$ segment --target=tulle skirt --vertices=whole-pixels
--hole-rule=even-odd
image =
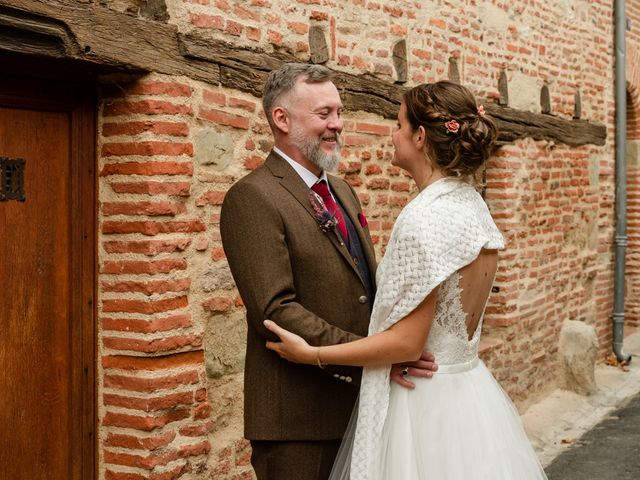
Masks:
[[[466,364],[441,367],[437,374],[431,379],[412,378],[417,387],[411,391],[392,383],[388,414],[384,427],[379,465],[373,470],[379,474],[375,480],[530,480],[547,478],[532,448],[521,423],[517,410],[483,363],[477,359]]]

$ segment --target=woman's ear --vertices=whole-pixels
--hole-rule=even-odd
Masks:
[[[276,106],[272,111],[272,119],[275,126],[280,130],[285,133],[289,133],[290,127],[290,119],[287,111],[281,106]]]
[[[416,131],[414,137],[416,144],[417,148],[421,148],[425,145],[426,139],[426,132],[423,126],[421,124]]]

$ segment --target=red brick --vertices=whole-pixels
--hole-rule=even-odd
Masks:
[[[183,279],[169,280],[135,281],[109,282],[105,281],[101,282],[103,292],[141,292],[148,296],[170,292],[183,292],[189,290],[191,282],[190,278],[181,278]]]
[[[250,156],[245,159],[244,164],[245,168],[249,170],[253,170],[257,168],[264,163],[264,158],[260,156]]]
[[[356,127],[355,131],[358,133],[365,133],[377,135],[382,136],[389,136],[391,132],[390,126],[365,123],[356,123]]]
[[[185,348],[201,348],[203,341],[202,335],[177,335],[170,337],[165,337],[158,339],[151,339],[147,340],[143,339],[112,337],[103,337],[103,346],[114,350],[127,351],[133,351],[147,353],[166,353]]]
[[[229,107],[238,108],[245,110],[249,112],[255,112],[256,108],[256,103],[251,101],[233,97],[229,98]]]
[[[261,31],[257,28],[248,26],[245,32],[248,39],[255,41],[259,41],[261,38]]]
[[[182,427],[179,431],[180,435],[191,437],[198,437],[206,435],[213,430],[213,422],[209,420],[205,422],[199,423],[195,425],[191,425],[186,427]]]
[[[173,431],[168,431],[159,434],[147,437],[140,437],[132,435],[109,433],[104,443],[106,446],[127,448],[128,449],[144,450],[153,451],[168,446],[175,438],[177,434]]]
[[[350,134],[345,135],[343,140],[345,146],[367,146],[372,144],[373,140],[371,137],[362,135],[356,135]]]
[[[102,323],[102,328],[106,331],[120,331],[138,333],[153,333],[163,331],[167,331],[189,327],[193,325],[190,315],[186,314],[174,315],[162,318],[142,319],[113,318],[107,317],[101,319]]]
[[[173,462],[175,466],[167,470],[157,473],[146,473],[142,475],[131,473],[115,472],[107,469],[105,480],[176,480],[184,474],[189,473],[192,471],[191,465],[187,462],[183,460],[177,466],[175,460]]]
[[[211,90],[203,90],[203,98],[206,103],[213,104],[221,106],[226,106],[226,95],[222,93],[210,91]]]
[[[224,28],[224,19],[222,16],[216,15],[199,14],[191,13],[189,16],[191,23],[197,27],[218,29],[222,31]]]
[[[149,274],[168,273],[177,270],[186,270],[187,264],[186,259],[165,259],[154,261],[131,261],[127,260],[117,261],[105,261],[100,271],[105,274]]]
[[[212,260],[217,262],[218,261],[223,259],[227,257],[226,256],[223,248],[221,247],[214,247],[211,252],[211,256]]]
[[[305,23],[297,22],[288,22],[287,27],[290,31],[296,34],[300,35],[304,35],[308,33],[309,29],[309,25]]]
[[[165,135],[185,137],[189,135],[189,126],[183,122],[144,121],[132,121],[128,122],[106,123],[102,126],[102,135],[106,137],[120,135],[137,135],[142,133],[149,132],[160,135]]]
[[[403,9],[396,7],[391,7],[387,5],[386,4],[383,8],[384,12],[389,14],[393,17],[402,17],[404,13]]]
[[[157,357],[143,357],[123,355],[108,355],[102,357],[102,366],[106,369],[113,369],[137,371],[144,370],[151,371],[176,368],[188,366],[200,366],[204,361],[204,351],[192,351]],[[198,401],[202,401],[201,394],[198,394]]]
[[[148,176],[159,175],[192,175],[193,171],[193,164],[190,162],[166,162],[159,161],[155,162],[129,162],[105,164],[100,174],[101,176],[116,175],[144,175]]]
[[[228,311],[232,307],[233,303],[232,300],[226,297],[216,297],[205,300],[202,304],[203,308],[207,311],[217,313]]]
[[[146,156],[180,156],[182,155],[193,156],[193,146],[189,143],[163,142],[158,141],[147,141],[143,142],[113,143],[105,143],[102,147],[102,156],[125,156],[129,155]]]
[[[201,403],[192,409],[193,413],[193,418],[197,420],[198,419],[207,419],[210,417],[211,413],[211,406],[207,403]]]
[[[164,194],[172,196],[177,196],[186,197],[190,195],[190,183],[186,182],[161,182],[148,181],[144,182],[110,182],[109,185],[114,192],[119,193],[128,193],[152,195],[160,195]]]
[[[103,393],[103,404],[106,406],[112,406],[125,408],[135,410],[140,410],[148,413],[193,404],[193,392],[177,392],[179,393],[168,394],[158,397],[147,398],[133,397],[108,393]]]
[[[140,101],[116,101],[106,104],[104,108],[103,115],[107,117],[136,114],[159,115],[174,115],[178,114],[185,115],[190,115],[193,113],[190,105],[180,104],[176,104],[161,100],[142,100]]]
[[[196,444],[184,445],[179,448],[179,452],[181,457],[190,456],[195,456],[207,454],[211,448],[210,441],[206,440]]]
[[[394,35],[401,37],[405,37],[407,34],[407,27],[403,25],[393,24],[390,27],[390,32]]]
[[[393,182],[391,185],[391,190],[396,191],[403,192],[401,191],[408,192],[409,192],[411,186],[409,182],[405,182],[404,181],[400,182]]]
[[[125,88],[127,95],[164,95],[176,97],[187,97],[191,96],[192,88],[186,84],[172,82],[152,81],[147,80],[145,81],[140,81],[127,85]]]
[[[388,179],[384,178],[379,178],[375,179],[372,179],[368,181],[367,182],[367,188],[370,190],[384,190],[389,189],[390,185],[390,181]]]
[[[365,174],[368,175],[381,174],[382,172],[382,168],[377,164],[368,164],[365,169]]]
[[[432,54],[430,51],[421,49],[412,49],[411,54],[423,60],[431,60],[432,58]]]
[[[325,21],[329,20],[329,16],[327,12],[314,11],[312,10],[309,18],[312,20]]]
[[[232,175],[219,174],[211,172],[200,172],[197,177],[199,181],[207,183],[212,183],[223,184],[227,187],[230,187],[235,181],[236,177]]]
[[[164,312],[184,308],[188,306],[188,298],[185,296],[158,300],[138,300],[116,299],[102,299],[102,312],[117,312],[140,313],[148,314]]]
[[[102,204],[102,212],[104,216],[117,215],[131,215],[160,216],[165,215],[174,216],[179,213],[185,213],[186,207],[183,203],[169,202],[153,202],[147,201],[145,202],[107,202]]]
[[[194,395],[194,399],[198,402],[204,402],[207,398],[207,390],[204,388],[197,390]]]
[[[203,223],[199,220],[192,220],[188,221],[167,221],[163,222],[155,221],[134,221],[130,222],[120,221],[104,221],[102,225],[102,233],[106,235],[111,234],[117,234],[140,233],[150,236],[154,236],[160,233],[173,233],[178,232],[187,233],[200,232],[206,229]]]
[[[181,409],[155,416],[141,416],[110,412],[106,413],[102,421],[102,425],[107,426],[113,426],[125,428],[130,428],[145,431],[152,431],[173,422],[185,419],[189,417],[189,409]],[[113,463],[105,461],[108,463]]]
[[[226,192],[222,191],[208,191],[204,192],[196,202],[196,206],[213,205],[222,205]]]
[[[280,33],[269,29],[267,32],[267,36],[269,43],[270,43],[276,46],[281,46],[283,42],[283,35]]]
[[[103,242],[102,246],[107,253],[132,253],[143,254],[149,256],[154,256],[163,253],[183,252],[191,243],[191,238],[181,238],[183,239],[167,240],[126,241],[109,241]]]
[[[236,5],[234,9],[234,16],[240,19],[247,20],[260,21],[260,17],[259,13],[253,11],[242,7],[243,6]]]
[[[170,376],[149,378],[132,377],[119,375],[105,374],[104,379],[104,388],[142,392],[154,392],[162,390],[169,390],[181,387],[200,383],[198,372],[194,370],[183,372]]]
[[[204,109],[204,108],[199,111],[200,118],[206,119],[221,125],[225,125],[245,130],[249,128],[250,122],[248,118],[226,112],[221,110],[213,109]]]
[[[439,18],[430,17],[429,21],[429,25],[432,26],[439,28],[437,29],[446,30],[447,25],[445,21]]]

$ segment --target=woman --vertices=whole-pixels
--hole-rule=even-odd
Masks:
[[[487,158],[496,137],[495,127],[465,87],[445,81],[413,87],[403,98],[393,139],[395,154],[392,163],[409,172],[420,192],[403,210],[395,223],[386,253],[377,270],[377,291],[367,338],[339,345],[311,347],[302,339],[267,320],[264,325],[280,337],[281,342],[267,342],[267,346],[289,361],[311,364],[365,365],[356,417],[347,433],[330,478],[358,480],[525,480],[546,478],[522,427],[516,409],[478,357],[482,318],[497,268],[498,250],[503,248],[503,240],[483,200],[473,186],[474,177]],[[434,353],[440,367],[432,379],[416,379],[413,391],[389,383],[390,364],[415,361],[424,348]]]

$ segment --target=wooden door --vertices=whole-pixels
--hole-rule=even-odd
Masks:
[[[0,200],[0,479],[61,480],[92,479],[95,471],[94,371],[95,359],[94,321],[95,249],[94,110],[91,92],[84,86],[5,76],[0,76],[0,156],[9,159],[24,159],[24,200]]]

